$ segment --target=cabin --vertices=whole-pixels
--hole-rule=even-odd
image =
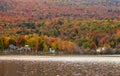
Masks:
[[[106,47],[101,47],[97,49],[96,48],[96,52],[100,53],[101,52],[105,51],[106,49]]]
[[[49,49],[49,53],[50,53],[54,54],[55,52],[56,51],[50,48]]]

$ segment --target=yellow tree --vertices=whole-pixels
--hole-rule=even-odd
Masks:
[[[48,51],[48,47],[47,44],[44,43],[43,46],[43,51],[47,52]]]
[[[5,42],[4,40],[5,44],[5,48],[8,48],[9,47],[9,43],[10,37],[4,37]]]
[[[39,36],[35,34],[33,34],[27,41],[26,43],[36,52],[39,50]]]
[[[0,48],[2,51],[5,47],[5,43],[4,40],[6,40],[2,37],[0,37]]]

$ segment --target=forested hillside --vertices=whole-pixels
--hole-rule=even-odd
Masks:
[[[120,1],[118,0],[0,0],[0,7],[1,15],[7,17],[5,16],[11,17],[17,19],[15,18],[22,20],[38,20],[48,18],[65,17],[70,17],[84,19],[99,19],[120,18],[119,16],[120,14]]]
[[[107,50],[103,53],[120,53],[120,4],[120,0],[0,0],[0,48],[3,49],[7,49],[11,43],[19,47],[23,46],[27,44],[33,49],[36,50],[47,50],[50,48],[61,51],[66,51],[70,53],[74,52],[81,53],[85,53],[94,52],[99,48],[105,47]],[[38,38],[35,40],[36,36]],[[21,39],[21,42],[18,40]]]

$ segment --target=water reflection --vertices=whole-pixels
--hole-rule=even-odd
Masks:
[[[83,62],[79,61],[81,62],[66,61],[62,60],[64,61],[50,61],[52,60],[44,61],[38,61],[32,60],[34,61],[16,60],[1,60],[0,63],[0,76],[120,76],[120,63],[112,62]]]

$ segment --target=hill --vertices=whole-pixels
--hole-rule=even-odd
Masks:
[[[2,14],[1,18],[2,17],[6,16],[16,18],[23,20],[37,20],[50,18],[65,17],[69,17],[85,19],[109,19],[120,18],[120,1],[118,0],[87,0],[56,0],[4,0],[0,0],[0,14]]]
[[[73,51],[82,52],[80,51],[87,53],[91,52],[95,53],[95,50],[99,48],[100,48],[104,47],[108,49],[103,53],[120,53],[120,20],[120,0],[0,0],[0,36],[1,34],[0,41],[0,48],[4,49],[9,47],[7,46],[10,45],[12,39],[12,44],[13,44],[19,47],[28,44],[30,45],[32,49],[43,50],[48,50],[48,48],[55,48],[55,50],[60,50],[67,51],[70,53]],[[114,49],[118,51],[116,51],[112,50]],[[18,40],[21,39],[21,41]]]

